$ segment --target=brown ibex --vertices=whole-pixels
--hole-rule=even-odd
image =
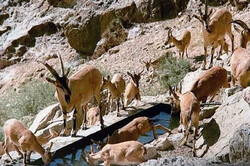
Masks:
[[[99,160],[100,161],[104,161],[104,166],[110,166],[111,164],[122,165],[139,164],[146,161],[145,157],[144,157],[147,153],[146,149],[142,143],[135,141],[127,141],[122,143],[114,144],[108,144],[103,147],[103,149],[96,153],[95,154],[93,146],[91,146],[91,154],[85,151],[87,163],[92,166],[94,165],[98,165]]]
[[[102,87],[101,89],[105,89],[107,88],[109,89],[111,94],[108,98],[108,101],[109,111],[111,110],[113,103],[114,100],[117,99],[116,104],[117,117],[118,115],[119,117],[120,104],[120,100],[121,100],[124,107],[123,98],[123,94],[125,90],[125,81],[122,76],[121,74],[115,74],[112,79],[111,81],[109,74],[106,80],[103,76],[103,80]]]
[[[233,54],[231,58],[231,68],[232,82],[234,86],[235,84],[235,80],[239,81],[240,85],[244,88],[245,88],[250,85],[250,55],[245,48],[241,48],[241,47],[237,49],[236,49]]]
[[[187,144],[186,143],[188,139],[189,131],[193,125],[195,129],[193,141],[193,155],[196,156],[196,148],[195,150],[196,137],[198,133],[199,118],[200,108],[200,103],[192,92],[189,91],[183,94],[182,95],[180,91],[174,92],[172,89],[170,85],[169,84],[169,89],[173,95],[176,101],[178,100],[180,107],[181,112],[180,113],[180,124],[182,128],[185,135],[184,139],[181,143],[181,145]]]
[[[48,143],[50,140],[60,135],[55,131],[51,129],[49,131],[50,134],[49,135],[44,137],[42,136],[36,136],[37,141],[40,145],[44,145]],[[4,142],[0,142],[0,157],[5,153],[4,150]],[[11,145],[13,144],[9,144],[8,148],[7,146],[8,150],[9,151],[13,151],[15,150],[13,146]],[[27,161],[29,161],[31,153],[32,152],[27,152]],[[18,152],[21,157],[22,154]]]
[[[178,48],[179,52],[179,58],[183,59],[184,54],[186,51],[186,56],[188,59],[187,47],[189,46],[191,38],[191,34],[190,31],[186,30],[183,31],[182,36],[180,40],[177,40],[172,34],[172,29],[169,29],[168,33],[168,37],[166,43],[165,41],[165,45],[172,43]]]
[[[211,102],[214,97],[221,87],[227,88],[229,87],[228,83],[227,72],[225,68],[218,66],[216,66],[206,71],[198,77],[192,86],[190,91],[196,96],[199,101],[206,102],[208,96],[212,96],[209,102]]]
[[[250,29],[247,25],[246,23],[245,23],[241,20],[235,20],[230,23],[234,23],[240,25],[243,29],[242,31],[239,29],[235,27],[236,31],[241,34],[240,42],[240,46],[243,48],[247,48],[247,45],[250,40]]]
[[[39,144],[35,135],[23,124],[19,121],[15,119],[11,119],[6,121],[3,127],[5,140],[4,143],[4,148],[5,152],[10,159],[12,160],[8,150],[9,145],[12,144],[12,145],[17,152],[23,156],[23,165],[26,165],[27,153],[28,152],[35,151],[39,153],[42,157],[42,159],[45,164],[49,164],[52,158],[50,150],[52,146],[52,142],[50,145],[48,149],[44,150],[40,144]],[[23,154],[20,152],[22,150]]]
[[[124,101],[124,106],[127,107],[129,103],[130,102],[134,99],[138,100],[142,100],[141,99],[139,87],[139,81],[141,77],[141,75],[143,71],[143,70],[137,74],[136,73],[132,74],[129,72],[126,73],[132,78],[132,79],[128,85],[126,87],[124,95],[125,100]]]
[[[225,34],[226,34],[230,37],[232,46],[232,53],[234,50],[234,37],[231,30],[231,26],[230,22],[233,21],[231,13],[228,10],[224,9],[220,9],[216,11],[216,12],[212,14],[212,9],[208,14],[208,9],[207,0],[205,0],[205,12],[204,16],[200,10],[199,9],[200,15],[201,16],[194,15],[194,17],[198,19],[202,24],[202,29],[204,45],[204,60],[203,69],[207,68],[206,67],[207,49],[208,46],[212,46],[211,57],[210,63],[209,67],[211,68],[213,65],[213,56],[215,47],[214,44],[216,42],[224,39]],[[212,16],[209,15],[213,14],[212,15]]]
[[[101,111],[101,93],[102,75],[99,70],[94,67],[89,65],[85,66],[78,71],[69,78],[67,76],[69,72],[64,73],[64,67],[60,54],[59,56],[61,67],[61,76],[48,64],[41,61],[37,61],[44,65],[51,73],[54,76],[55,80],[53,80],[47,77],[46,80],[51,83],[56,87],[56,93],[55,95],[60,104],[63,113],[64,123],[62,133],[64,136],[66,133],[66,123],[67,113],[74,111],[73,118],[73,128],[71,134],[73,136],[75,136],[81,125],[84,117],[84,120],[83,128],[86,128],[87,123],[86,122],[86,112],[85,110],[83,115],[82,108],[86,110],[88,101],[89,102],[93,96],[96,98],[98,105],[100,109],[100,116],[101,128],[105,128],[104,127]]]
[[[151,130],[153,131],[154,140],[155,139],[157,139],[157,135],[156,130],[159,129],[163,130],[170,134],[171,134],[171,130],[159,124],[155,125],[154,125],[152,120],[151,120],[147,117],[139,117],[132,120],[132,121],[123,127],[117,130],[110,136],[109,135],[105,143],[98,141],[94,141],[92,142],[96,143],[99,147],[100,150],[104,145],[109,144],[114,144],[127,141],[133,141],[131,140],[137,141],[140,136],[146,133]]]

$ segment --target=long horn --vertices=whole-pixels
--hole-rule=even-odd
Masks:
[[[53,143],[54,142],[51,142],[47,150],[50,151],[51,151],[51,150]]]
[[[208,9],[208,5],[207,1],[209,0],[205,0],[205,19],[207,19]]]
[[[249,29],[247,24],[241,20],[235,20],[229,23],[235,23],[239,25],[244,29],[246,30]]]
[[[39,60],[37,60],[37,62],[43,64],[51,73],[55,78],[56,80],[60,80],[60,78],[58,74],[55,69],[51,68],[53,67],[48,64]]]
[[[61,65],[61,73],[62,77],[65,76],[64,67],[62,59],[60,54],[58,55]]]
[[[141,75],[144,70],[143,68],[142,71],[137,74],[140,75]]]
[[[94,151],[94,147],[92,143],[91,148],[91,154],[92,154],[96,153]]]
[[[173,94],[174,98],[178,99],[179,98],[177,94],[173,91],[172,87],[168,84],[169,89],[172,94]]]

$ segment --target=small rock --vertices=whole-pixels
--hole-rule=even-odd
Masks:
[[[199,117],[200,120],[206,119],[212,117],[214,114],[216,110],[219,106],[214,106],[212,107],[205,107],[202,109],[201,110]]]
[[[160,138],[156,139],[149,144],[155,147],[156,147],[157,150],[162,150],[162,151],[167,149],[172,146],[172,142],[171,144],[169,140],[168,141],[168,136],[169,134],[167,133],[165,134],[158,137]]]
[[[247,87],[247,88],[243,90],[243,98],[249,105],[250,103],[250,87]]]

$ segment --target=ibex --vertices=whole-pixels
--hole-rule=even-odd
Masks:
[[[63,126],[62,135],[66,135],[66,123],[67,113],[74,111],[73,118],[73,128],[70,136],[75,136],[81,125],[83,120],[83,116],[82,109],[86,110],[87,104],[93,96],[96,98],[100,111],[100,116],[101,128],[105,128],[104,127],[101,111],[101,93],[102,75],[99,70],[94,67],[89,65],[82,68],[74,74],[69,78],[67,77],[69,70],[65,73],[63,64],[60,54],[59,56],[61,67],[61,76],[48,64],[41,61],[37,61],[44,65],[51,73],[54,76],[55,80],[53,80],[47,77],[46,80],[51,83],[56,87],[56,91],[55,95],[61,106],[62,111],[63,115],[64,124]],[[85,129],[87,124],[86,123],[86,111],[84,111],[84,123],[83,128]]]
[[[245,23],[241,20],[235,20],[230,23],[234,23],[240,25],[243,29],[242,31],[239,29],[235,27],[236,31],[241,34],[240,42],[240,46],[243,48],[246,48],[248,43],[250,40],[250,29],[247,25],[246,23]]]
[[[116,104],[117,116],[119,116],[120,104],[120,100],[121,100],[124,107],[123,98],[123,94],[125,90],[125,80],[124,80],[122,75],[120,74],[115,74],[112,79],[113,80],[110,80],[110,76],[108,75],[106,80],[103,76],[102,90],[108,88],[109,89],[111,94],[108,98],[108,100],[109,112],[112,107],[113,103],[113,102],[116,98],[117,99]],[[111,103],[110,101],[111,99]]]
[[[184,54],[186,51],[186,56],[188,59],[187,47],[189,46],[191,38],[191,35],[190,31],[186,30],[184,30],[183,34],[182,32],[182,36],[180,40],[178,40],[172,35],[172,31],[170,28],[168,32],[168,37],[166,43],[165,41],[165,45],[172,43],[179,49],[179,58],[183,59]]]
[[[137,141],[140,136],[146,133],[151,130],[153,131],[153,135],[156,140],[157,138],[156,129],[161,129],[165,131],[170,134],[171,134],[171,130],[159,124],[158,125],[154,125],[152,120],[151,120],[147,117],[140,117],[136,118],[129,123],[123,127],[117,130],[110,136],[109,135],[105,143],[98,141],[94,141],[99,147],[100,148],[107,144],[114,144],[127,141],[133,141],[131,140]]]
[[[229,87],[228,82],[227,76],[227,72],[224,68],[219,66],[215,66],[208,70],[204,73],[199,76],[196,80],[192,86],[190,90],[196,97],[199,101],[206,102],[208,96],[212,96],[209,102],[211,102],[214,97],[221,87],[227,88]]]
[[[124,142],[116,144],[108,144],[103,147],[103,149],[96,153],[95,154],[93,146],[91,146],[91,154],[85,151],[86,156],[86,160],[89,165],[98,165],[99,160],[100,161],[104,161],[104,166],[109,166],[112,164],[120,165],[139,164],[146,161],[145,157],[144,157],[147,153],[146,149],[142,143],[135,141],[126,141],[128,142]]]
[[[210,69],[213,65],[213,58],[214,50],[215,48],[214,43],[224,39],[225,34],[226,34],[230,37],[232,46],[232,53],[234,50],[234,37],[231,30],[231,26],[230,22],[232,21],[232,17],[231,13],[227,10],[225,9],[221,9],[217,10],[214,14],[212,14],[212,9],[208,14],[208,9],[207,0],[205,0],[205,13],[204,16],[200,10],[199,9],[200,15],[201,16],[194,15],[194,17],[198,19],[202,24],[203,28],[202,29],[204,45],[204,53],[205,51],[204,57],[205,55],[204,60],[203,69],[207,68],[206,67],[207,48],[208,46],[212,46],[211,60],[210,63],[209,67]]]
[[[40,145],[44,145],[46,144],[52,139],[60,135],[55,131],[51,129],[49,131],[50,134],[49,135],[44,137],[42,136],[36,136],[37,141]],[[4,142],[0,142],[0,157],[5,153],[4,150]],[[7,148],[8,148],[8,151],[13,151],[15,150],[13,146],[11,145],[13,144],[9,144]],[[33,151],[29,152],[31,151],[27,152],[27,160],[29,163],[30,159],[30,156],[32,152]],[[17,151],[20,157],[21,156],[23,155],[19,152],[21,151]]]
[[[99,112],[100,114],[99,107],[94,107],[90,108],[87,112],[88,112],[87,115],[87,121],[89,125],[95,125],[96,122],[99,121],[99,116],[100,116]]]
[[[196,148],[195,150],[196,137],[198,133],[199,118],[200,108],[200,103],[192,92],[189,91],[183,94],[182,95],[180,91],[174,92],[172,89],[170,85],[169,84],[169,88],[175,99],[179,101],[180,105],[181,112],[180,113],[180,124],[182,128],[185,135],[184,139],[181,143],[181,145],[187,144],[186,143],[188,139],[189,132],[192,126],[193,125],[195,129],[193,141],[193,155],[196,156]]]
[[[48,149],[44,150],[40,144],[38,142],[35,135],[23,124],[19,121],[15,119],[11,119],[6,121],[3,127],[5,139],[4,146],[4,150],[8,157],[13,161],[8,151],[8,148],[11,143],[12,145],[16,151],[20,154],[20,150],[24,153],[22,154],[23,158],[23,165],[26,165],[27,153],[28,152],[35,151],[41,155],[43,161],[46,165],[49,164],[52,158],[50,150],[52,146],[52,142],[50,145]]]
[[[137,74],[136,73],[132,74],[129,72],[126,73],[132,78],[132,79],[128,85],[126,87],[124,95],[125,100],[124,101],[124,106],[127,107],[130,102],[134,99],[139,100],[141,100],[140,92],[139,87],[139,81],[141,77],[141,75],[143,71],[143,70]]]
[[[250,85],[250,55],[245,48],[241,48],[241,47],[237,49],[236,49],[233,54],[231,58],[231,70],[232,80],[232,84],[235,85],[235,80],[239,81],[240,85],[244,88],[245,88]]]

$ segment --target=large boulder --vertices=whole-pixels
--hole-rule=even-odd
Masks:
[[[233,136],[229,141],[229,147],[230,151],[229,154],[229,158],[230,162],[247,163],[249,163],[250,165],[250,124],[248,123],[244,124],[242,124],[235,132]]]
[[[224,162],[229,162],[229,156],[230,150],[229,145],[230,139],[234,136],[236,131],[239,130],[242,124],[250,124],[250,106],[243,98],[243,92],[241,91],[225,99],[220,107],[216,111],[212,117],[213,118],[205,121],[203,127],[201,134],[202,136],[198,139],[195,146],[201,148],[199,154],[202,155],[207,159],[212,158],[216,158]]]

